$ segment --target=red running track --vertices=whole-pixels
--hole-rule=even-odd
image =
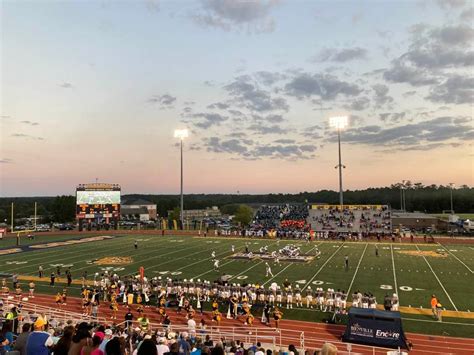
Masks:
[[[318,349],[326,342],[331,342],[338,347],[339,352],[343,353],[347,351],[347,344],[340,342],[340,338],[346,326],[284,319],[280,323],[280,330],[284,344],[288,345],[292,342],[287,340],[293,337],[293,342],[297,347],[299,343],[299,338],[295,332],[304,332],[304,344],[306,349]],[[474,339],[426,335],[413,333],[406,333],[408,338],[414,346],[409,354],[457,354],[461,355],[474,354]],[[270,329],[259,322],[259,315],[255,315],[255,324],[251,327],[243,325],[243,320],[223,319],[220,325],[225,326],[251,330],[256,328],[261,329]],[[58,309],[55,303],[54,296],[37,294],[34,299],[30,298],[29,303]],[[366,347],[352,344],[352,353],[369,354],[386,354],[387,349]],[[67,305],[62,307],[62,310],[78,313],[82,313],[81,302],[80,298],[68,297]],[[170,317],[172,325],[186,325],[185,314],[179,314],[173,309],[169,309],[167,313]],[[152,323],[160,323],[160,318],[155,307],[144,308],[146,315]],[[99,317],[110,319],[111,313],[108,302],[102,302],[99,311]],[[119,305],[116,322],[123,322],[126,311],[126,306]],[[211,325],[211,317],[209,312],[205,312],[203,317],[207,324]],[[132,307],[132,313],[137,317],[136,304]],[[195,318],[197,323],[201,318],[198,313]],[[275,334],[278,340],[279,334]]]

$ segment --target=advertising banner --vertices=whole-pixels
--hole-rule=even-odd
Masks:
[[[408,348],[406,339],[402,327],[400,312],[383,311],[375,309],[368,309],[352,307],[349,311],[349,317],[347,327],[343,337],[343,341],[368,345],[393,348]]]

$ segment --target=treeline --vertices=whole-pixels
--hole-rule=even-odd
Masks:
[[[296,194],[264,194],[260,195],[240,194],[195,194],[185,195],[185,209],[199,209],[213,206],[217,206],[227,213],[233,213],[239,204],[250,204],[301,203],[305,202],[335,204],[339,203],[339,192],[328,190],[322,190],[315,192],[303,192]],[[45,217],[45,221],[66,222],[74,219],[75,211],[75,196],[59,196],[55,197],[40,197],[0,198],[0,221],[10,221],[10,206],[13,201],[15,212],[15,218],[29,217],[34,214],[34,202],[37,202],[37,214]],[[450,186],[427,185],[417,184],[406,184],[405,197],[407,211],[420,211],[430,213],[439,213],[445,210],[450,210]],[[349,191],[344,191],[344,204],[388,204],[394,209],[400,209],[400,185],[393,185],[388,187]],[[166,216],[169,211],[179,206],[179,195],[160,195],[133,194],[121,196],[124,199],[144,199],[156,203],[160,216]],[[454,210],[459,213],[474,213],[474,189],[464,185],[453,190]]]

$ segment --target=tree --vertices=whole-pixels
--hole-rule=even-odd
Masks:
[[[53,220],[60,223],[73,221],[75,217],[75,206],[76,202],[74,196],[57,196],[54,200],[51,209]]]
[[[234,221],[239,223],[242,225],[248,225],[251,221],[253,217],[253,212],[252,208],[247,205],[239,205],[234,217]]]
[[[180,208],[178,207],[174,207],[170,214],[169,213],[169,217],[172,221],[173,220],[179,221],[180,219]]]

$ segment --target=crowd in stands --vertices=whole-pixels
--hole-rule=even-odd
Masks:
[[[121,326],[113,323],[103,324],[82,321],[77,323],[69,319],[63,323],[57,322],[53,319],[48,320],[44,315],[33,314],[22,322],[21,330],[13,332],[13,324],[17,319],[10,319],[0,318],[0,355],[142,355],[275,355],[297,355],[301,354],[310,355],[309,350],[302,353],[293,345],[282,347],[275,347],[271,345],[263,345],[258,341],[245,343],[240,340],[227,339],[223,337],[212,338],[204,331],[197,333],[184,331],[178,332],[165,327],[153,330],[130,326]],[[310,353],[315,355],[336,354],[338,349],[333,345],[326,342],[322,348]]]
[[[253,228],[267,229],[294,228],[302,229],[305,228],[305,223],[308,216],[308,206],[305,204],[286,204],[282,205],[265,205],[260,207],[255,216],[252,225]],[[284,221],[292,221],[294,224],[287,222],[287,225],[282,226],[281,223]],[[298,222],[303,222],[303,224],[299,224]]]
[[[318,232],[352,232],[368,234],[379,233],[391,233],[391,215],[388,206],[372,206],[348,207],[341,210],[337,207],[327,208],[323,207],[313,209],[309,211],[310,216],[311,228]]]

